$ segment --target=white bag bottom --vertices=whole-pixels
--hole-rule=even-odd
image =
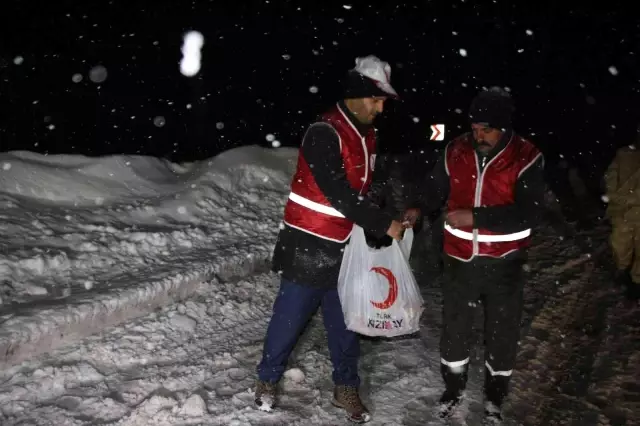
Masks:
[[[396,315],[379,313],[366,317],[355,315],[348,315],[345,319],[347,329],[366,336],[375,337],[393,337],[403,335],[411,334],[419,331],[419,321],[424,308],[420,307],[418,308],[405,310],[405,314]]]

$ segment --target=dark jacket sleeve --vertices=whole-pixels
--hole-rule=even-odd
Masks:
[[[437,211],[442,209],[448,198],[450,190],[450,184],[449,177],[446,170],[445,163],[445,158],[443,154],[438,160],[433,168],[424,181],[414,186],[414,201],[413,206],[421,209],[423,216],[428,216]]]
[[[358,192],[352,188],[347,179],[340,148],[340,141],[336,132],[330,125],[323,123],[314,123],[309,128],[303,140],[301,148],[303,156],[307,162],[316,183],[332,206],[346,217],[377,237],[384,237],[392,221],[391,215],[385,213],[366,197],[360,196]]]
[[[544,160],[541,155],[527,170],[522,173],[517,182],[515,192],[515,200],[513,204],[486,207],[479,207],[473,208],[474,228],[481,228],[500,233],[513,233],[538,226],[544,216],[546,184],[544,177]]]
[[[371,184],[367,193],[367,197],[377,206],[385,210],[385,196],[387,189],[387,183],[389,179],[388,173],[386,169],[386,157],[377,154],[375,162],[375,167]]]

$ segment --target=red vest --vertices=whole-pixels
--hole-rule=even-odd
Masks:
[[[447,146],[445,154],[447,172],[450,178],[450,193],[447,206],[448,210],[464,209],[511,204],[515,202],[515,189],[518,177],[542,155],[533,144],[514,134],[504,149],[487,162],[481,174],[480,169],[479,158],[474,148],[472,134],[466,134],[454,140]],[[460,260],[468,261],[477,256],[503,257],[510,253],[528,246],[530,238],[531,230],[527,228],[512,234],[500,234],[484,229],[475,229],[468,227],[457,229],[445,223],[444,242],[444,253]]]
[[[309,162],[318,167],[322,167],[322,159],[305,159],[301,149],[298,158],[297,169],[292,181],[289,199],[285,207],[284,222],[289,226],[327,240],[338,242],[345,242],[350,236],[353,226],[353,222],[349,220],[331,205],[317,185],[309,167]],[[339,145],[347,178],[352,188],[365,196],[371,182],[375,159],[375,148],[376,142],[375,131],[372,127],[367,134],[362,136],[338,104],[322,116],[322,120],[317,125],[330,125],[336,132],[339,138]]]

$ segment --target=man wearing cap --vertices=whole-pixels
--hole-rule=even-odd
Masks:
[[[514,368],[523,302],[524,266],[532,227],[537,225],[544,202],[545,189],[543,156],[534,145],[516,134],[512,128],[513,103],[508,93],[499,87],[481,92],[473,101],[469,113],[472,130],[448,143],[443,156],[434,168],[423,192],[424,208],[428,211],[436,210],[446,202],[444,242],[445,267],[443,281],[443,328],[441,336],[441,371],[446,388],[441,398],[440,414],[444,417],[450,416],[463,398],[470,358],[470,346],[474,339],[472,334],[473,316],[478,300],[484,305],[485,325],[485,415],[500,419],[500,408],[507,393],[509,380]],[[411,219],[417,215],[414,210],[408,215]]]
[[[344,98],[317,119],[307,130],[300,148],[297,167],[284,213],[284,219],[274,251],[272,268],[282,276],[280,289],[274,304],[273,314],[267,330],[262,359],[257,369],[258,377],[255,394],[255,403],[261,410],[270,411],[277,403],[276,387],[284,372],[290,354],[311,316],[321,305],[333,370],[332,378],[335,385],[332,403],[346,411],[349,420],[358,423],[370,421],[371,415],[360,399],[358,390],[360,382],[358,372],[359,342],[357,334],[346,329],[342,309],[337,290],[337,282],[344,248],[350,236],[353,225],[357,224],[377,237],[386,235],[400,240],[404,226],[373,204],[366,196],[372,177],[376,154],[376,132],[372,125],[376,116],[382,112],[385,99],[398,96],[390,84],[390,65],[373,56],[356,59],[356,67],[347,74]]]

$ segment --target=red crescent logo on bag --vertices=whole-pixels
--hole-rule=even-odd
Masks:
[[[389,284],[389,292],[387,298],[382,302],[378,302],[370,301],[373,306],[379,309],[387,309],[391,307],[395,302],[397,298],[398,294],[398,285],[397,280],[392,271],[386,268],[382,267],[372,267],[371,270],[383,276],[388,280]]]

